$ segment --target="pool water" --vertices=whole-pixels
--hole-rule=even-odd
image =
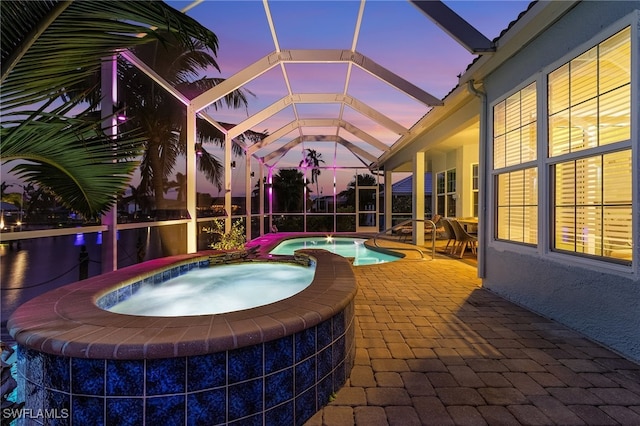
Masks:
[[[116,313],[147,316],[161,316],[166,317],[215,314],[247,309],[272,303],[292,296],[309,286],[315,274],[315,267],[307,267],[279,262],[249,262],[229,265],[222,265],[206,268],[194,269],[185,274],[168,280],[158,285],[143,286],[127,299],[112,306],[108,310]]]
[[[400,259],[400,257],[387,254],[368,249],[364,244],[367,239],[347,237],[305,237],[284,240],[273,249],[269,254],[280,255],[292,255],[296,250],[308,248],[309,249],[323,249],[332,252],[341,256],[354,259],[353,264],[357,266],[376,264],[390,262]]]

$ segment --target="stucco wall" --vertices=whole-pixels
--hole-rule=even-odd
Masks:
[[[579,3],[564,16],[516,54],[512,59],[485,78],[484,85],[489,103],[502,96],[524,81],[537,73],[543,68],[561,58],[583,43],[588,41],[597,35],[614,22],[626,16],[633,11],[640,8],[640,0],[631,1],[584,1]]]
[[[540,229],[541,247],[530,248],[515,244],[487,241],[484,286],[505,297],[568,326],[636,361],[640,361],[640,282],[637,265],[627,270],[615,271],[604,262],[590,261],[572,256],[556,256],[546,251],[548,230]],[[596,36],[609,26],[640,7],[640,1],[612,2],[596,2],[586,1],[578,4],[544,33],[525,47],[508,62],[488,76],[485,82],[489,103],[505,95],[540,73],[544,68],[572,52],[575,48]],[[491,198],[492,189],[484,188],[490,194],[487,214],[491,223],[493,215]],[[639,249],[640,240],[636,226],[634,241],[636,253]],[[638,152],[638,128],[634,132],[634,152]],[[640,187],[640,174],[634,173],[636,188]],[[635,40],[634,49],[638,50],[640,44]],[[545,218],[539,218],[541,224],[545,224]],[[546,193],[541,202],[548,198]]]
[[[484,286],[510,300],[527,307],[543,315],[554,319],[619,352],[636,361],[640,361],[640,281],[604,272],[599,272],[557,262],[525,254],[499,250],[489,247],[487,251],[487,277],[484,281]]]

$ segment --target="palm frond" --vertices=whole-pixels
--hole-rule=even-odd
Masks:
[[[197,164],[198,170],[202,172],[205,176],[207,180],[217,185],[218,191],[220,191],[222,187],[221,183],[222,181],[222,176],[223,166],[217,158],[209,153],[203,149],[202,154],[199,158]]]
[[[64,117],[64,111],[69,105],[55,109],[54,112],[32,111],[26,119],[21,116],[12,118],[13,114],[9,114],[4,126],[0,129],[0,137],[2,141],[3,165],[21,159],[11,170],[17,177],[51,190],[66,207],[79,212],[88,217],[95,217],[108,210],[115,200],[113,196],[114,188],[125,187],[138,163],[131,158],[137,153],[136,140],[129,135],[124,144],[119,144],[106,137],[102,129],[96,128],[95,121],[88,117],[88,110],[74,118]]]
[[[171,33],[186,46],[195,47],[194,39],[215,53],[217,49],[217,38],[213,33],[189,17],[161,2],[153,1],[83,1],[63,2],[20,0],[0,2],[2,41],[2,93],[0,97],[0,105],[4,110],[36,103],[58,95],[67,88],[77,85],[99,70],[102,61],[117,51],[157,40],[163,41],[164,34]],[[50,14],[54,9],[60,13],[49,23]],[[36,38],[30,43],[29,37]]]

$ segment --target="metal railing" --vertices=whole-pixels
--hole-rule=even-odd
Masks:
[[[408,219],[397,224],[380,232],[373,237],[373,242],[374,246],[387,249],[396,250],[407,250],[416,251],[420,254],[422,259],[425,259],[424,252],[422,250],[416,247],[395,247],[385,246],[383,247],[378,245],[377,240],[382,237],[387,235],[388,232],[392,232],[405,227],[409,224],[413,224],[415,222],[424,222],[426,226],[430,226],[431,230],[431,246],[432,260],[436,259],[435,258],[436,230],[436,225],[433,221],[424,219]]]

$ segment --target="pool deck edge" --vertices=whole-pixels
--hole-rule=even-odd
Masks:
[[[181,317],[146,317],[113,313],[100,308],[95,304],[99,297],[125,284],[178,265],[209,258],[217,250],[157,259],[67,285],[30,300],[18,308],[8,321],[7,328],[18,344],[49,354],[83,358],[116,359],[161,358],[177,356],[192,356],[239,348],[289,335],[318,324],[331,317],[353,300],[357,291],[355,276],[347,259],[323,250],[303,250],[316,261],[316,273],[310,286],[294,296],[263,306],[229,313]]]

